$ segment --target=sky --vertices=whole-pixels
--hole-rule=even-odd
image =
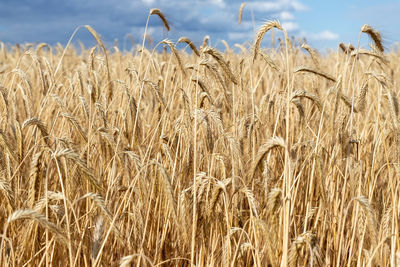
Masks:
[[[320,50],[337,49],[339,42],[357,44],[361,25],[368,24],[381,32],[385,47],[390,50],[400,41],[400,0],[384,0],[380,1],[362,0],[334,1],[312,0],[273,0],[269,1],[247,0],[243,11],[242,24],[238,24],[238,10],[243,1],[234,0],[76,0],[0,0],[0,41],[12,45],[19,43],[38,43],[45,42],[52,45],[59,43],[65,45],[76,28],[82,25],[91,25],[100,35],[107,47],[111,48],[118,39],[119,50],[129,50],[131,46],[130,35],[136,44],[142,42],[147,19],[151,8],[159,8],[165,15],[171,26],[169,33],[164,29],[161,20],[156,16],[150,16],[147,32],[156,44],[166,38],[176,42],[182,36],[189,37],[198,47],[206,35],[210,35],[210,45],[223,49],[222,40],[226,41],[229,45],[253,43],[257,29],[268,20],[278,19],[289,34],[297,39],[305,38],[310,45]],[[86,47],[95,45],[95,41],[85,28],[80,28],[73,39],[76,43],[79,39]],[[368,47],[369,39],[364,33],[361,37],[361,46]],[[271,36],[269,32],[263,42],[263,46],[270,46]]]

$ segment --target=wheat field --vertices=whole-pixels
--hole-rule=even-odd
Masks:
[[[289,37],[278,21],[269,21],[260,27],[251,45],[236,45],[236,52],[226,44],[225,52],[207,45],[207,37],[201,46],[182,36],[177,43],[165,39],[153,49],[141,43],[128,52],[113,48],[106,49],[98,33],[90,25],[79,30],[89,31],[97,42],[96,47],[76,49],[72,46],[26,45],[0,47],[0,167],[0,266],[334,266],[400,266],[399,211],[400,141],[398,93],[400,55],[398,50],[384,51],[379,32],[365,24],[359,32],[371,38],[371,49],[361,49],[355,45],[338,44],[337,50],[322,55],[305,43]],[[283,33],[275,48],[267,48],[262,40],[270,37],[271,31]],[[152,9],[149,15],[159,16],[168,30],[168,23],[159,9]]]

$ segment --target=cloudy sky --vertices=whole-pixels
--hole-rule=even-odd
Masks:
[[[322,50],[329,48],[336,49],[338,42],[357,44],[360,29],[363,24],[369,24],[381,31],[386,48],[390,48],[400,41],[400,28],[398,14],[400,14],[400,0],[390,0],[374,1],[368,0],[332,1],[310,0],[248,0],[244,9],[242,24],[237,24],[238,10],[243,1],[234,0],[80,0],[0,0],[0,41],[12,44],[29,42],[34,43],[41,42],[66,44],[74,30],[81,25],[89,24],[101,35],[104,42],[110,47],[117,38],[120,49],[130,49],[129,35],[133,37],[136,43],[141,42],[150,8],[160,8],[166,16],[171,26],[171,32],[164,31],[161,20],[156,16],[150,16],[148,31],[156,43],[166,38],[176,41],[180,36],[186,36],[199,45],[205,35],[211,36],[211,45],[223,48],[220,40],[226,40],[229,44],[253,42],[256,29],[267,20],[278,19],[291,35],[300,38],[305,37],[309,44]],[[85,28],[79,30],[74,40],[80,40],[87,46],[94,45],[94,40]],[[368,42],[367,37],[362,36],[361,43],[365,46]],[[265,46],[270,38],[266,37]]]

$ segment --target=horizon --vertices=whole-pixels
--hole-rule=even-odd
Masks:
[[[165,15],[172,28],[168,33],[163,27],[162,21],[154,15],[149,18],[148,33],[156,44],[167,38],[175,42],[182,36],[186,36],[199,46],[206,35],[210,35],[210,45],[222,49],[224,40],[232,47],[236,44],[253,43],[256,30],[268,20],[278,19],[290,36],[294,36],[296,40],[305,38],[310,46],[322,52],[338,48],[339,43],[353,44],[356,48],[361,27],[366,23],[382,33],[384,45],[388,51],[398,45],[400,31],[397,26],[396,14],[400,11],[400,1],[363,1],[357,0],[350,3],[343,1],[328,2],[291,0],[267,1],[247,1],[243,10],[242,23],[238,25],[238,12],[243,1],[207,0],[177,1],[173,5],[170,1],[160,0],[120,1],[116,3],[104,0],[100,1],[89,0],[83,4],[76,0],[64,1],[22,0],[18,1],[7,0],[0,3],[0,41],[10,45],[31,43],[36,44],[44,42],[53,46],[60,42],[64,47],[77,27],[89,24],[98,32],[106,46],[111,49],[117,39],[120,50],[127,51],[131,47],[130,36],[134,39],[136,44],[142,44],[147,19],[151,8],[159,8]],[[78,47],[80,40],[87,48],[97,43],[86,29],[79,29],[73,39],[73,44]],[[360,47],[367,47],[370,42],[369,37],[361,36]],[[269,34],[263,42],[263,46],[271,46]]]

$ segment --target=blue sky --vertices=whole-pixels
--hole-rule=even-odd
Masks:
[[[335,1],[301,0],[274,0],[268,1],[248,0],[243,13],[243,22],[239,26],[237,22],[238,10],[243,1],[233,0],[123,0],[116,1],[107,0],[0,0],[0,41],[11,44],[28,42],[35,43],[41,42],[66,44],[75,28],[81,25],[90,24],[100,35],[109,48],[117,38],[121,49],[131,47],[127,35],[132,35],[136,43],[141,42],[148,14],[151,8],[160,8],[171,24],[171,31],[167,32],[163,29],[162,24],[158,17],[152,16],[149,23],[149,32],[156,43],[165,38],[175,41],[182,36],[187,36],[199,46],[205,34],[211,36],[211,45],[223,48],[220,40],[226,40],[231,46],[236,43],[253,42],[256,29],[267,20],[278,19],[291,35],[301,38],[306,38],[310,45],[321,50],[328,48],[336,49],[339,42],[357,44],[360,29],[363,24],[369,24],[381,32],[385,47],[389,49],[400,41],[400,29],[399,25],[400,1],[387,0],[377,1],[363,0]],[[80,40],[87,46],[95,45],[93,39],[85,29],[80,29],[74,40]],[[363,35],[361,45],[367,46],[368,38]],[[268,34],[264,45],[268,46]]]

